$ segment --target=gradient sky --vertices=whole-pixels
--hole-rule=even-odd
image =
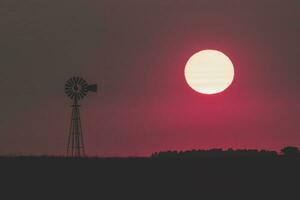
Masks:
[[[163,0],[28,0],[24,1],[12,0],[1,0],[0,5],[0,88],[1,92],[0,127],[0,154],[42,154],[61,155],[65,153],[71,110],[70,106],[71,102],[64,94],[64,85],[66,80],[73,75],[83,76],[87,81],[101,85],[100,93],[88,95],[82,102],[81,112],[86,148],[88,155],[111,156],[133,156],[150,155],[153,151],[172,150],[182,150],[206,148],[252,148],[278,150],[287,145],[300,146],[300,57],[300,2],[296,0]],[[235,78],[233,83],[225,92],[215,95],[204,95],[194,92],[184,81],[184,66],[190,56],[196,52],[205,49],[218,49],[230,57],[235,67]]]

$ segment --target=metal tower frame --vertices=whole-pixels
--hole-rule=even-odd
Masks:
[[[81,124],[80,113],[80,109],[79,111],[80,105],[78,104],[78,100],[75,96],[72,107],[72,111],[70,127],[68,139],[67,152],[67,156],[76,157],[81,157],[85,156],[84,142]]]

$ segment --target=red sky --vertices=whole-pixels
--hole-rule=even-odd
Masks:
[[[101,88],[98,94],[89,94],[82,102],[81,110],[86,148],[88,155],[115,156],[150,155],[153,151],[170,150],[182,150],[208,148],[253,148],[278,150],[287,145],[300,146],[299,105],[299,37],[300,3],[295,0],[281,1],[277,0],[251,1],[184,0],[148,1],[144,0],[104,1],[83,0],[37,1],[18,2],[6,0],[0,3],[0,12],[5,14],[0,20],[3,32],[1,34],[0,87],[3,92],[0,119],[0,154],[52,154],[59,155],[64,154],[71,112],[70,101],[63,92],[64,82],[73,75],[80,75],[92,83],[98,83]],[[235,67],[235,78],[233,83],[225,92],[215,95],[201,95],[189,88],[184,79],[184,66],[189,57],[196,52],[204,49],[217,49],[229,56]]]

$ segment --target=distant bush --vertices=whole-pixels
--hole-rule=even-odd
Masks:
[[[266,157],[274,157],[278,156],[277,152],[276,151],[272,151],[262,150],[261,151],[253,149],[240,149],[236,150],[230,149],[226,150],[218,149],[212,149],[208,150],[200,150],[182,151],[180,152],[174,151],[156,152],[151,155],[152,158],[173,158],[177,157],[190,158],[240,158],[245,157],[249,158]]]
[[[287,157],[298,157],[300,154],[299,149],[296,147],[289,146],[284,148],[281,150],[281,152],[282,154]]]

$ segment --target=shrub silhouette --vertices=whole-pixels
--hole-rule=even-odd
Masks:
[[[272,151],[262,150],[261,151],[253,149],[240,149],[236,150],[230,149],[226,150],[218,149],[214,148],[216,149],[204,150],[198,150],[182,151],[180,152],[174,151],[156,152],[151,155],[152,158],[204,158],[264,158],[273,157],[271,158],[278,156],[277,152],[276,151]]]
[[[284,156],[289,157],[298,157],[300,155],[299,150],[297,147],[287,146],[289,147],[286,147],[282,149],[281,148],[281,152]]]

